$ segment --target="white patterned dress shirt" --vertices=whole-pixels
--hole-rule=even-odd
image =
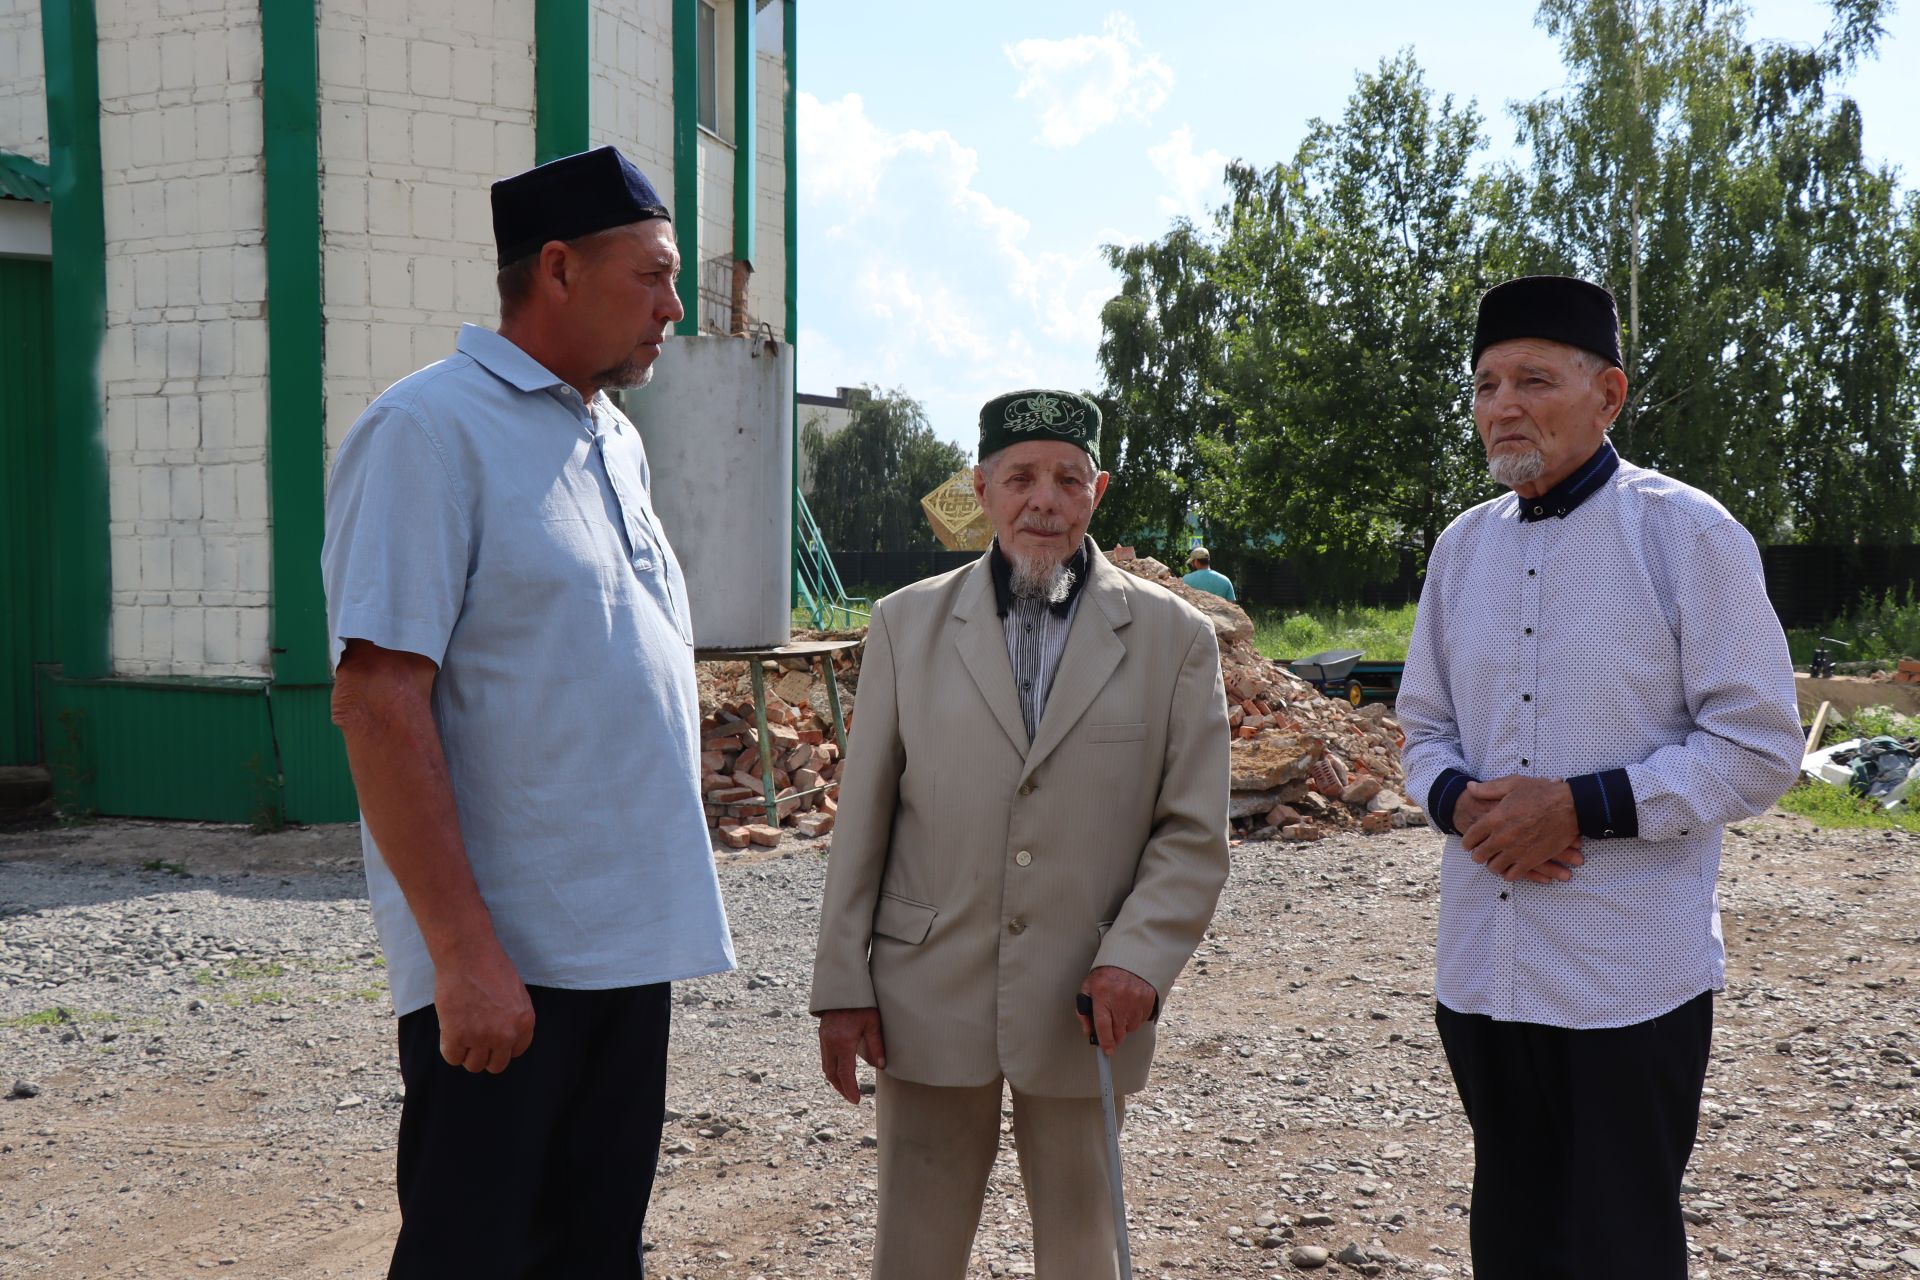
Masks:
[[[1467,511],[1444,532],[1432,552],[1396,713],[1405,730],[1409,793],[1426,799],[1434,824],[1446,832],[1435,998],[1458,1012],[1579,1029],[1625,1026],[1650,1019],[1725,983],[1716,880],[1725,823],[1765,811],[1795,780],[1803,748],[1790,661],[1752,536],[1712,497],[1659,473],[1621,462],[1606,444],[1588,465],[1543,497],[1525,502],[1511,493]],[[1467,782],[1510,775],[1571,780],[1586,858],[1565,883],[1508,882],[1472,861],[1452,827],[1452,810]]]

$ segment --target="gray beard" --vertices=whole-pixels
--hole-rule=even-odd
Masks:
[[[594,380],[600,387],[611,390],[634,390],[646,386],[653,376],[654,366],[650,364],[643,368],[633,361],[627,361],[613,368],[596,374]]]
[[[1069,597],[1076,576],[1064,563],[1007,556],[1011,567],[1010,588],[1015,597],[1026,599],[1037,599],[1051,605],[1061,603]]]
[[[1502,453],[1489,458],[1488,471],[1494,481],[1511,489],[1532,482],[1543,473],[1545,466],[1544,455],[1537,449],[1519,453]]]

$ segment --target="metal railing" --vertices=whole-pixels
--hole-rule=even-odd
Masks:
[[[848,597],[833,564],[832,556],[801,492],[794,490],[793,585],[797,608],[805,610],[811,626],[819,630],[864,627],[870,619],[872,603],[865,597]]]

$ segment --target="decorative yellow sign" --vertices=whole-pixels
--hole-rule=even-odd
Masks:
[[[990,521],[974,494],[971,468],[963,468],[921,499],[921,505],[939,541],[950,550],[983,551],[991,542],[993,533]]]

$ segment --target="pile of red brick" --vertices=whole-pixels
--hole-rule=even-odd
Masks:
[[[737,849],[778,844],[783,826],[809,839],[829,832],[834,822],[842,763],[823,695],[816,711],[806,672],[788,672],[768,682],[766,755],[774,766],[776,809],[771,818],[766,812],[763,773],[763,751],[750,695],[717,703],[702,720],[701,789],[716,845]],[[746,685],[744,663],[710,665],[738,668],[738,685]]]
[[[1920,684],[1920,660],[1910,659],[1901,659],[1894,674],[1894,683]]]
[[[1382,704],[1354,708],[1342,700],[1328,697],[1252,647],[1253,622],[1238,605],[1188,587],[1158,560],[1108,553],[1115,566],[1169,589],[1205,612],[1215,627],[1233,734],[1230,816],[1239,831],[1250,837],[1314,840],[1336,831],[1357,830],[1370,833],[1426,824],[1425,814],[1404,795],[1405,777],[1399,753],[1405,736]]]

